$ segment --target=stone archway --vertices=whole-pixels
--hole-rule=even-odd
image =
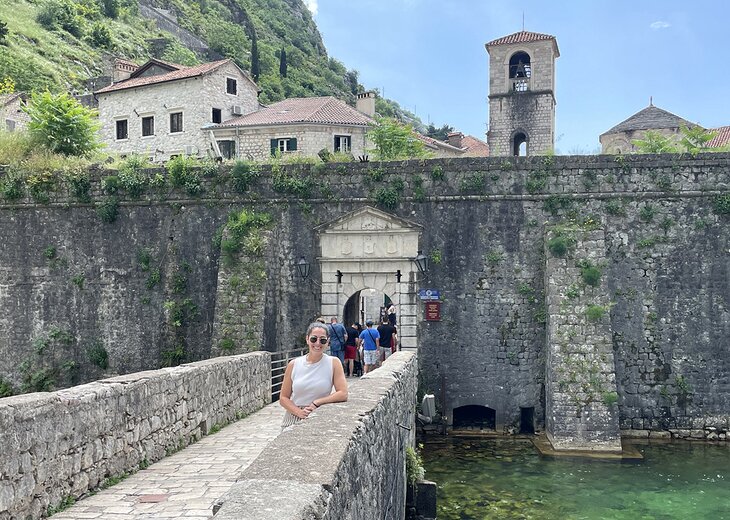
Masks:
[[[417,349],[416,325],[417,321],[417,271],[412,259],[418,254],[418,243],[422,226],[372,207],[367,206],[315,228],[319,235],[320,255],[319,259],[322,277],[321,312],[323,316],[342,316],[344,305],[353,294],[366,289],[374,289],[389,296],[398,308],[398,330],[401,349]]]

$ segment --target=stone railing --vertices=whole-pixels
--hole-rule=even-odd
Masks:
[[[35,393],[0,399],[0,518],[39,518],[50,506],[54,507],[70,498],[76,498],[104,484],[105,480],[135,471],[201,438],[216,424],[220,425],[258,410],[270,401],[270,354],[264,351],[237,356],[218,358],[160,370],[136,373],[95,382],[51,393]]]
[[[279,435],[243,473],[236,484],[214,507],[215,520],[269,520],[317,518],[326,519],[400,519],[404,517],[406,496],[405,449],[414,442],[414,418],[418,370],[416,353],[399,352],[388,359],[382,367],[350,385],[349,402],[323,406],[308,419]]]

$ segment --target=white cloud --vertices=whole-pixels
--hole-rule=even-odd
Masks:
[[[667,22],[663,21],[656,21],[650,24],[650,28],[654,30],[658,30],[667,28],[671,26],[671,24]]]
[[[309,9],[313,16],[316,16],[318,12],[318,0],[304,0],[305,6]]]

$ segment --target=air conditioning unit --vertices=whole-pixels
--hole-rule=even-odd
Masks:
[[[243,115],[243,107],[239,105],[233,105],[231,111],[232,111],[232,115]]]
[[[185,145],[184,148],[184,154],[187,155],[192,155],[197,154],[198,150],[197,146],[191,145]]]

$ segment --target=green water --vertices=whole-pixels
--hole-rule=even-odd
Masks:
[[[567,520],[584,519],[667,520],[671,519],[712,520],[730,519],[730,446],[693,443],[676,443],[641,445],[636,446],[645,458],[637,462],[619,462],[541,457],[529,441],[498,439],[447,438],[427,441],[422,450],[427,479],[438,483],[438,520],[493,519],[514,519]]]

